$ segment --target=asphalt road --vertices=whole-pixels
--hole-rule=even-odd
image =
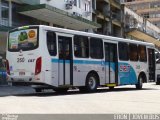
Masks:
[[[136,91],[135,86],[126,86],[115,88],[115,89],[111,91],[106,88],[102,89],[97,89],[99,90],[95,93],[81,93],[77,90],[73,91],[69,91],[68,93],[64,94],[58,94],[54,92],[50,91],[48,91],[41,93],[35,93],[33,89],[28,87],[0,87],[0,113],[27,114],[38,114],[36,113],[44,114],[71,113],[75,113],[73,114],[80,113],[90,114],[97,113],[95,114],[102,113],[160,113],[160,85],[155,85],[155,83],[146,83],[148,84],[144,84],[144,86],[142,90],[137,90]]]

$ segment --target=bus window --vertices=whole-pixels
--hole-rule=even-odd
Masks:
[[[22,50],[24,51],[33,50],[37,48],[38,48],[38,33],[39,35],[38,30],[38,28],[34,27],[30,27],[29,29],[24,29],[15,31],[11,31],[9,34],[8,45],[8,50],[12,52],[16,52]]]
[[[138,47],[139,61],[144,62],[146,62],[147,61],[146,48],[145,46],[139,45]]]
[[[129,56],[131,61],[138,61],[138,56],[137,45],[135,44],[129,44]]]
[[[108,61],[106,62],[110,61],[110,57],[109,54],[110,56],[109,52],[110,54],[109,48],[109,44],[105,44],[105,61]]]
[[[103,57],[103,43],[101,39],[95,38],[90,38],[90,54],[91,58],[98,59],[102,59]]]
[[[110,62],[115,62],[117,58],[116,55],[117,57],[116,53],[117,54],[115,50],[116,46],[115,48],[116,45],[112,44],[110,46]]]
[[[119,53],[119,59],[121,60],[128,61],[129,59],[128,51],[129,47],[128,49],[128,44],[126,43],[120,42],[118,43]]]
[[[56,41],[56,34],[53,32],[47,32],[47,45],[49,53],[51,56],[56,56],[57,52]]]
[[[89,41],[88,43],[88,37],[75,35],[74,38],[74,53],[75,57],[84,58],[88,58],[89,56],[89,43],[88,45]]]

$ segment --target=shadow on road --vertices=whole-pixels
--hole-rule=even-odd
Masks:
[[[157,85],[156,83],[155,83],[151,85],[160,86],[160,84]]]
[[[17,94],[13,96],[20,96],[27,97],[31,96],[34,97],[32,96],[39,97],[47,97],[52,96],[50,97],[55,96],[62,96],[73,95],[88,94],[95,94],[99,93],[97,94],[102,93],[115,92],[119,92],[134,91],[138,91],[136,92],[140,91],[142,91],[135,88],[115,88],[112,90],[107,89],[109,88],[105,89],[107,88],[101,89],[103,88],[99,89],[95,92],[93,93],[87,93],[81,92],[78,90],[73,90],[72,92],[72,90],[65,93],[59,93],[52,91],[54,92],[46,92],[36,93],[22,94]],[[142,89],[143,91],[146,90],[144,91],[148,90],[146,91],[151,90],[158,90],[160,89],[150,88],[144,88]]]

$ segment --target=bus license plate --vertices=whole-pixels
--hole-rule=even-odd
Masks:
[[[20,77],[21,76],[24,76],[25,74],[25,72],[19,72]]]

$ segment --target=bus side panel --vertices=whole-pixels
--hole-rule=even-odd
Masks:
[[[146,76],[147,80],[148,78],[148,74],[147,70],[148,68],[146,64],[148,63],[146,62],[131,62],[125,63],[121,62],[120,64],[119,62],[119,77],[120,83],[119,81],[120,85],[135,84],[137,84],[138,80],[138,78],[141,72],[144,72]]]
[[[86,65],[84,64],[73,63],[73,86],[85,86],[85,82],[88,71]]]
[[[138,81],[136,73],[133,67],[133,66],[128,63],[120,62],[119,65],[118,69],[119,67],[118,72],[119,70],[119,84],[122,85],[136,84]]]
[[[54,58],[52,58],[51,62],[52,60],[52,66],[51,70],[52,68],[52,72],[51,81],[52,79],[51,83],[53,86],[58,87],[59,83],[58,82],[58,59]]]
[[[95,61],[91,60],[93,61],[83,60],[74,60],[73,67],[73,85],[76,86],[85,86],[86,78],[89,72],[94,70],[95,71],[98,73],[100,81],[100,84],[103,85],[105,84],[105,73],[103,63],[102,61]]]
[[[137,62],[136,64],[135,62],[134,68],[136,72],[137,78],[139,77],[140,73],[143,73],[141,72],[145,73],[146,77],[146,82],[148,82],[149,75],[148,68],[148,63],[146,62]]]
[[[43,38],[43,40],[41,40],[42,51],[41,52],[43,60],[42,59],[43,64],[42,62],[43,71],[45,72],[45,78],[44,82],[49,85],[51,85],[57,87],[58,87],[58,60],[57,56],[51,56],[49,53],[48,48],[46,42],[47,44],[47,39],[46,34],[48,33],[44,30],[40,35],[43,35],[39,38]]]
[[[44,79],[44,83],[47,84],[51,85],[51,66],[50,55],[49,55],[46,43],[47,43],[46,40],[46,31],[42,30],[42,32],[40,34],[40,40],[41,38],[40,43],[41,51],[40,52],[42,56],[42,72],[43,70],[45,74],[43,75],[45,75]]]

